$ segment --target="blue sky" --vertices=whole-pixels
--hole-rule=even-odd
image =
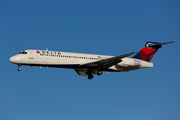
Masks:
[[[180,42],[179,44],[180,34],[180,22],[179,9],[180,2],[176,0],[153,0],[149,1],[145,0],[130,0],[126,1],[112,0],[93,0],[89,1],[83,0],[50,0],[52,1],[45,0],[41,1],[37,0],[26,1],[22,0],[12,1],[0,1],[0,38],[1,42],[0,47],[1,58],[0,81],[0,120],[50,120],[101,120],[156,120],[180,120],[180,81],[179,76],[180,66],[179,62]],[[152,60],[154,64],[154,68],[143,69],[129,72],[115,73],[105,73],[101,76],[96,76],[91,82],[85,77],[78,76],[74,70],[51,68],[44,68],[23,66],[21,72],[17,72],[17,66],[9,62],[9,58],[23,50],[30,49],[52,50],[107,55],[120,55],[135,51],[139,51],[143,46],[146,41],[163,42],[171,41],[176,39],[178,42],[166,45],[160,49]]]

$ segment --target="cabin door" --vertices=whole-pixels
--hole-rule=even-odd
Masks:
[[[32,52],[30,52],[29,57],[29,59],[34,59],[34,53]]]

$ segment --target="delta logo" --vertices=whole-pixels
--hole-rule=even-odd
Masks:
[[[40,54],[40,52],[38,51],[35,52],[38,54]]]

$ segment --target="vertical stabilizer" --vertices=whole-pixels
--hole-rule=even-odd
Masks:
[[[156,53],[158,50],[158,49],[162,47],[160,44],[161,43],[155,42],[146,42],[143,48],[134,56],[132,58],[140,59],[146,61],[150,62],[150,61]],[[151,45],[155,45],[156,46],[151,46]]]
[[[134,56],[131,58],[134,58],[150,62],[150,61],[158,50],[158,49],[162,47],[162,45],[164,45],[175,42],[177,41],[171,41],[169,42],[162,43],[156,42],[146,42],[143,48]]]

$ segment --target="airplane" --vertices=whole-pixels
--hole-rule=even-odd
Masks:
[[[166,43],[153,42],[147,41],[149,42],[146,42],[143,48],[138,52],[133,52],[117,56],[98,55],[92,54],[71,53],[69,52],[52,51],[46,50],[34,50],[36,49],[22,51],[18,54],[9,58],[10,62],[17,64],[18,67],[18,71],[21,71],[21,65],[34,66],[40,66],[40,68],[45,67],[64,68],[73,69],[81,76],[88,76],[89,80],[93,78],[94,74],[101,75],[102,75],[102,72],[126,72],[143,68],[146,68],[153,67],[153,63],[150,62],[153,57],[158,50],[163,45],[175,42],[177,41],[164,42]],[[135,55],[131,57],[127,57],[132,55],[135,54]]]

